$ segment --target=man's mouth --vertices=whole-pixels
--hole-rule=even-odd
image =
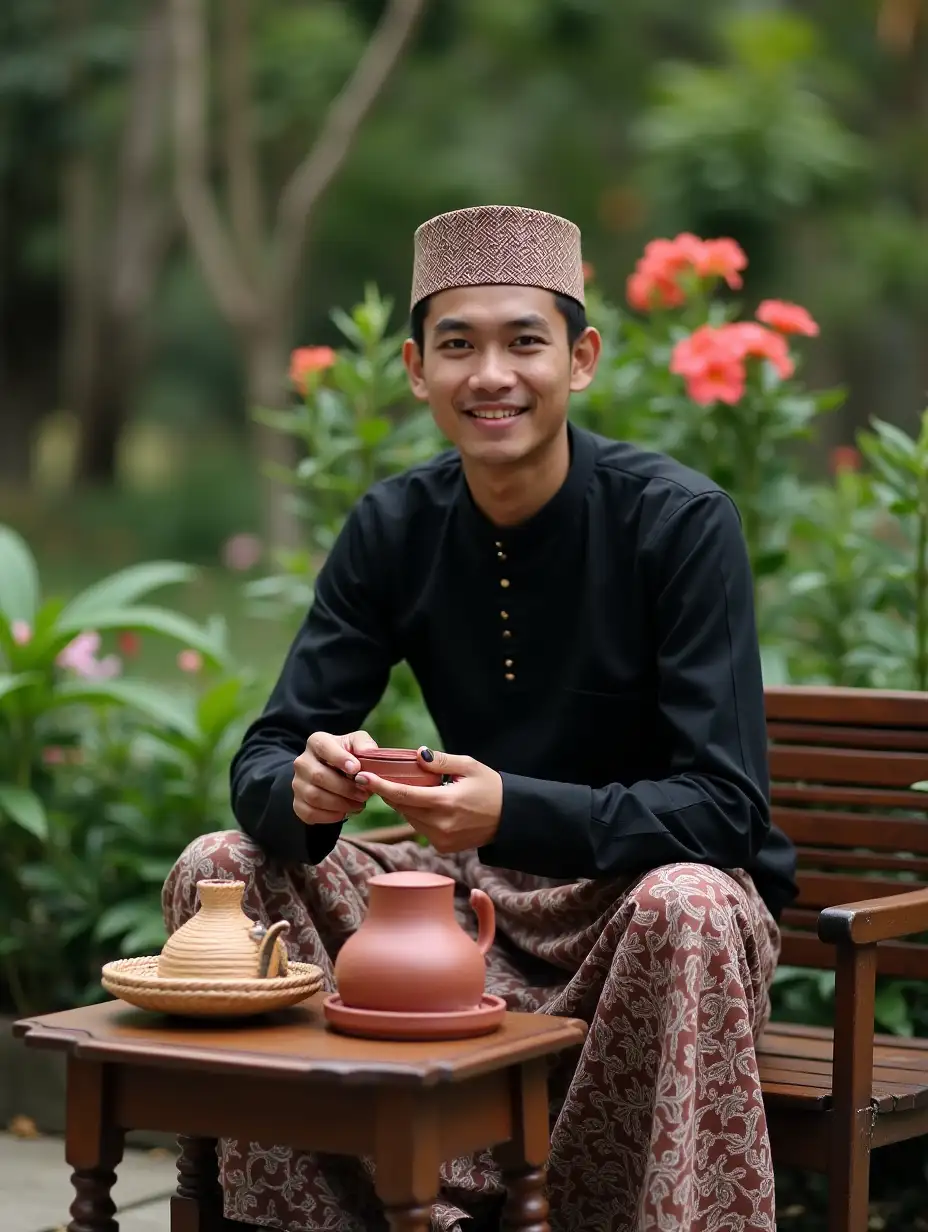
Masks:
[[[466,411],[469,416],[480,419],[506,419],[516,417],[524,412],[528,408],[522,407],[506,406],[504,407],[485,407],[470,409]]]

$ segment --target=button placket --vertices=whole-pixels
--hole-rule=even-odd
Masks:
[[[501,631],[502,639],[506,641],[511,641],[513,635],[512,630],[508,623],[510,618],[509,610],[501,609],[500,616],[503,627]],[[503,664],[505,670],[503,674],[505,681],[510,682],[515,681],[514,662],[512,657],[504,657]],[[495,544],[497,560],[503,565],[508,559],[503,540],[497,540]],[[511,589],[511,580],[507,577],[499,577],[500,589],[507,590]]]

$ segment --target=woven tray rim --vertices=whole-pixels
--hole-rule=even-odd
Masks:
[[[322,969],[313,964],[294,962],[288,963],[288,974],[282,977],[229,980],[218,979],[210,980],[179,978],[164,978],[157,976],[157,956],[114,960],[102,968],[102,980],[111,987],[118,984],[127,989],[185,995],[248,996],[264,997],[272,993],[283,993],[305,988],[314,991],[322,986],[324,979]]]

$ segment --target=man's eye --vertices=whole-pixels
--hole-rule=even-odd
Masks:
[[[457,339],[449,339],[439,345],[439,349],[445,350],[450,349],[462,349],[470,345],[466,339],[459,338]]]
[[[537,346],[544,345],[545,340],[539,336],[527,335],[522,335],[517,338],[514,343],[515,346],[524,347]]]

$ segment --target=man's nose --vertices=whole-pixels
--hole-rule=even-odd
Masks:
[[[480,390],[494,392],[511,389],[515,383],[515,374],[504,350],[496,347],[490,347],[478,353],[478,364],[477,369],[470,378],[470,386],[475,391]]]

